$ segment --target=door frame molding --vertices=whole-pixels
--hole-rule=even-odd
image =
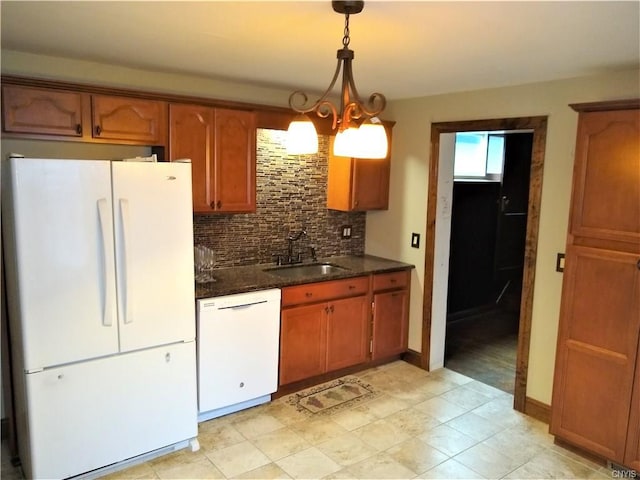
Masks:
[[[528,212],[525,247],[522,289],[521,297],[514,397],[514,410],[525,412],[532,314],[539,225],[547,126],[547,116],[521,117],[432,123],[431,128],[431,159],[429,168],[425,250],[422,332],[422,343],[420,365],[423,369],[429,370],[432,317],[435,242],[440,138],[440,134],[467,131],[522,130],[533,130],[533,141],[529,187]]]

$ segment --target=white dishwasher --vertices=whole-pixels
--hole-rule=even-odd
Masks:
[[[199,421],[204,421],[270,401],[272,393],[277,390],[278,376],[280,321],[280,303],[281,293],[279,288],[197,300],[197,348],[198,370],[198,399]]]

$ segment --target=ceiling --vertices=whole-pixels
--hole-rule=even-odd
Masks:
[[[350,18],[351,48],[355,52],[354,77],[361,97],[380,91],[390,100],[575,77],[640,66],[640,1],[592,1],[546,2],[374,1],[366,1],[363,12]],[[322,91],[329,85],[336,63],[336,51],[341,48],[345,17],[332,11],[330,1],[202,1],[198,2],[144,1],[1,1],[1,47],[5,49],[81,59],[158,71],[191,74],[295,90]]]

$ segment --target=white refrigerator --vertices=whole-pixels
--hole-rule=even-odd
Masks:
[[[12,158],[4,161],[2,175],[2,217],[19,453],[26,478],[63,478],[116,468],[135,457],[144,458],[190,445],[197,450],[197,405],[191,171],[189,163],[113,162],[109,161]]]

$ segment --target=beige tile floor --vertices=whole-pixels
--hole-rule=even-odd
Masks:
[[[404,362],[398,361],[354,375],[378,391],[377,397],[331,414],[310,415],[299,412],[284,397],[267,404],[200,424],[199,431],[200,451],[183,450],[110,475],[107,479],[281,479],[412,479],[544,479],[612,479],[609,470],[555,445],[546,424],[513,411],[511,395],[447,369],[442,369],[428,373]],[[2,479],[21,479],[3,454]]]

